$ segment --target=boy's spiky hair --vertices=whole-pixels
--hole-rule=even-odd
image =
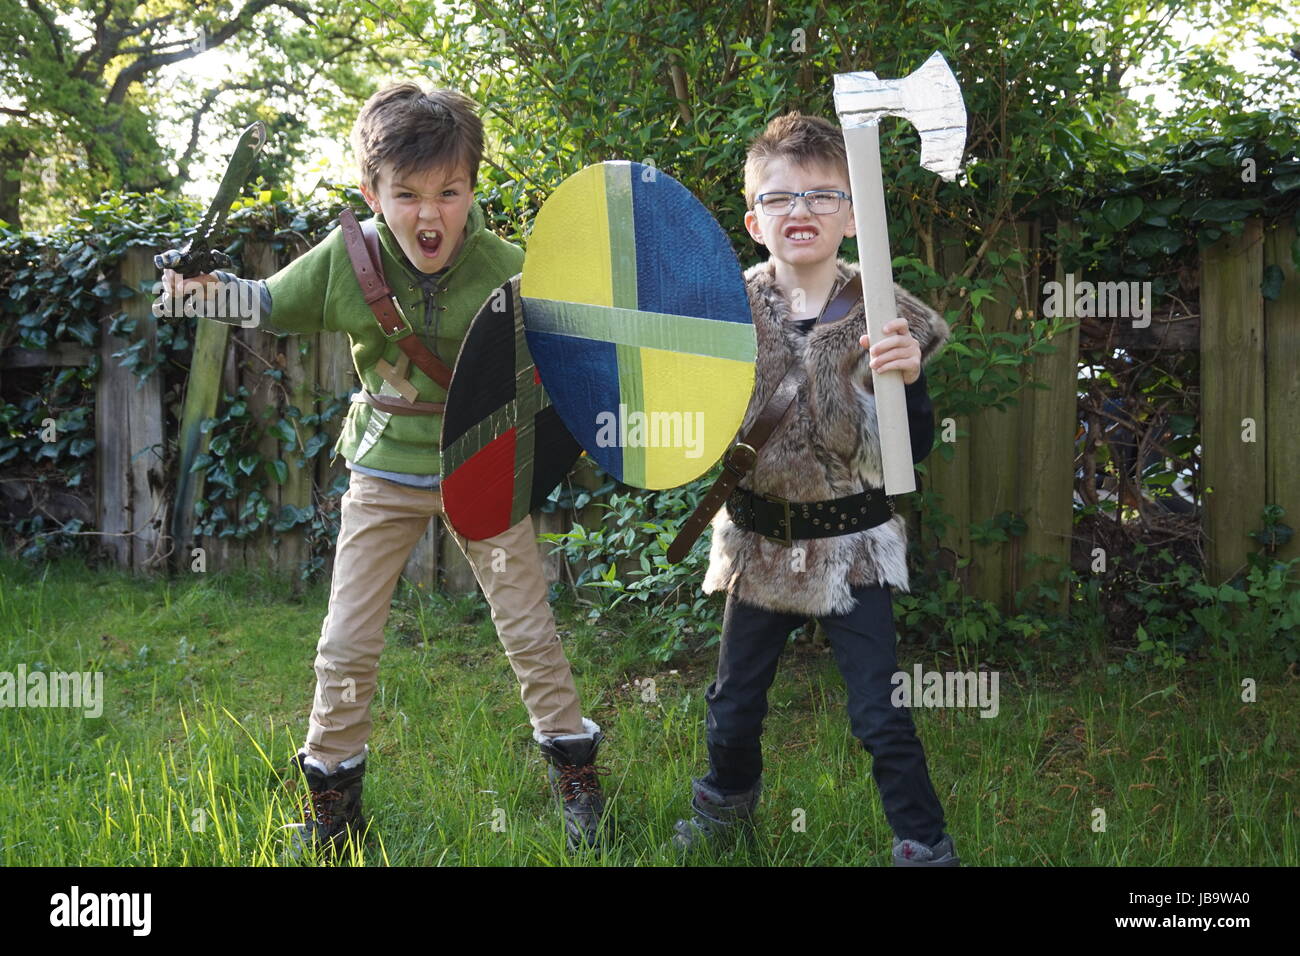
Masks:
[[[391,162],[395,177],[451,163],[467,165],[471,188],[476,186],[483,150],[483,127],[474,101],[453,89],[437,89],[427,92],[412,81],[389,86],[374,93],[363,106],[353,127],[352,142],[363,184],[370,190],[376,190],[379,172],[385,162]]]
[[[744,172],[744,189],[747,208],[753,209],[757,190],[767,163],[776,158],[787,158],[801,164],[823,164],[835,166],[843,171],[846,183],[849,177],[846,150],[841,128],[825,119],[793,111],[771,120],[763,132],[752,141],[748,149]]]

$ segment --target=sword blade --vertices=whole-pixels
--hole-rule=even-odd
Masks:
[[[267,128],[263,122],[257,121],[246,128],[241,135],[232,154],[215,197],[196,228],[194,235],[196,240],[206,242],[221,229],[232,205],[246,182],[261,149],[267,139]]]

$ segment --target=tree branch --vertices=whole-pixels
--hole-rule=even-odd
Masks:
[[[72,77],[81,77],[87,65],[100,53],[105,37],[104,25],[111,11],[113,0],[105,0],[104,5],[94,23],[93,33],[95,40],[78,58],[70,72]],[[102,71],[103,62],[106,62],[107,58],[99,63]]]
[[[183,38],[175,40],[166,41],[155,46],[140,46],[124,47],[116,50],[115,55],[124,56],[130,54],[161,54],[173,47],[180,48],[192,47],[194,40]]]
[[[174,19],[177,15],[177,11],[171,12],[144,22],[122,31],[117,34],[119,39],[125,39],[154,29],[165,24]]]
[[[224,93],[236,90],[246,90],[291,92],[293,88],[288,84],[277,81],[255,82],[232,80],[220,84],[204,93],[200,104],[191,114],[191,129],[189,141],[183,153],[177,160],[178,173],[169,179],[158,182],[157,185],[164,188],[176,188],[185,183],[190,181],[189,168],[196,150],[199,137],[200,121],[210,110],[215,101]]]
[[[176,186],[189,180],[189,167],[198,144],[200,121],[201,117],[206,114],[223,90],[221,86],[205,93],[199,106],[193,113],[191,120],[191,132],[189,141],[182,155],[177,161],[177,174],[173,179],[171,185]]]
[[[208,39],[204,51],[196,51],[190,48],[170,53],[143,56],[127,66],[119,73],[106,100],[110,104],[119,104],[124,101],[130,86],[138,82],[148,73],[170,64],[183,61],[222,44],[241,31],[249,27],[253,18],[267,7],[277,6],[293,12],[307,23],[312,24],[309,11],[291,0],[250,0],[235,19],[230,21]]]
[[[64,62],[63,47],[53,20],[40,4],[32,0],[26,0],[27,5],[44,25],[50,37],[56,56],[60,63]]]

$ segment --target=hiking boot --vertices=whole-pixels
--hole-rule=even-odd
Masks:
[[[541,752],[548,765],[548,778],[552,791],[562,805],[568,844],[570,851],[586,846],[599,852],[601,848],[599,829],[606,802],[597,776],[611,773],[608,768],[595,766],[594,761],[604,735],[598,731],[585,735],[566,735],[540,741]]]
[[[960,860],[956,853],[951,836],[945,832],[938,843],[931,847],[915,840],[894,838],[892,855],[894,866],[960,866]]]
[[[754,835],[753,816],[761,791],[761,779],[748,791],[739,794],[725,795],[700,779],[692,781],[693,796],[691,807],[693,813],[690,819],[676,821],[672,844],[679,850],[689,852],[707,845],[719,848],[731,842],[738,834],[750,840]]]
[[[291,770],[306,777],[308,789],[302,804],[304,823],[295,826],[293,834],[294,856],[301,856],[310,847],[335,857],[351,839],[359,843],[366,827],[361,801],[365,762],[364,754],[344,762],[330,775],[308,761],[305,754],[300,751],[293,759]],[[352,759],[358,762],[350,766]]]

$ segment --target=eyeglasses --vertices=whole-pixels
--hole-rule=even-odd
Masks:
[[[852,201],[850,196],[841,190],[823,190],[796,192],[768,192],[756,197],[756,203],[766,215],[773,216],[785,215],[793,212],[797,199],[803,196],[810,212],[819,215],[827,215],[836,213],[840,210],[842,200]]]

